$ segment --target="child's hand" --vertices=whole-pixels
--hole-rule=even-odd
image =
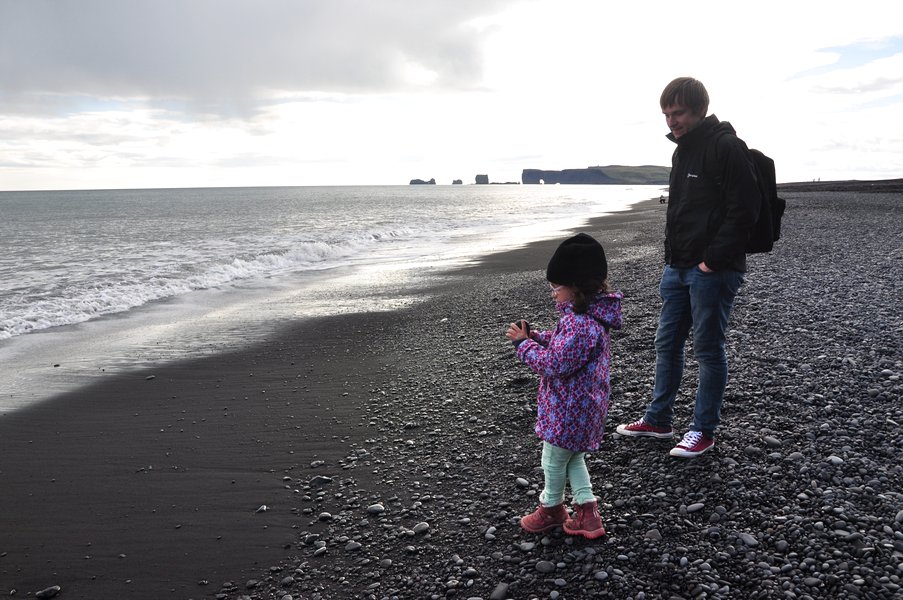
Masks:
[[[510,324],[505,334],[508,339],[515,343],[529,338],[529,324],[524,320],[520,320],[519,322]]]

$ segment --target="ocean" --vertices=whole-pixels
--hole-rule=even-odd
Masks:
[[[633,203],[660,195],[659,186],[619,186],[425,185],[421,186],[284,187],[23,192],[0,192],[0,412],[8,411],[77,387],[98,376],[224,349],[258,340],[287,319],[362,310],[388,310],[419,299],[408,294],[413,280],[478,257],[540,239],[555,237],[595,216],[627,209]]]

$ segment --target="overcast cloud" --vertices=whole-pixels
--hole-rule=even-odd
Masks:
[[[275,90],[357,93],[403,91],[416,86],[416,72],[430,73],[431,89],[465,89],[477,85],[482,79],[481,34],[472,20],[513,2],[487,0],[423,1],[397,0],[339,0],[317,1],[279,0],[152,0],[139,1],[105,0],[3,0],[0,22],[0,76],[6,108],[23,107],[24,102],[42,94],[99,97],[145,97],[158,100],[183,100],[216,111],[229,111],[238,106],[251,107]]]
[[[762,0],[755,4],[709,0],[679,6],[670,1],[603,2],[596,0],[0,0],[0,189],[42,189],[232,185],[402,184],[415,177],[447,183],[487,172],[493,181],[519,180],[522,168],[570,168],[601,164],[668,164],[671,149],[657,102],[662,87],[675,76],[695,75],[709,87],[714,114],[731,122],[747,142],[776,158],[779,180],[903,178],[903,3],[880,0]]]

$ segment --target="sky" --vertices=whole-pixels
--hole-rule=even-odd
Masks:
[[[708,1],[479,0],[0,0],[0,190],[17,190],[312,185],[396,185],[417,178],[448,184],[486,173],[493,182],[519,181],[524,168],[558,169],[605,165],[669,165],[672,150],[658,100],[664,86],[676,76],[696,76],[710,91],[710,113],[731,123],[747,144],[775,158],[779,182],[850,179],[870,180],[903,177],[903,2],[883,0]]]

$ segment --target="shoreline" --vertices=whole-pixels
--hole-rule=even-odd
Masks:
[[[38,308],[33,316],[39,323],[34,331],[0,340],[0,362],[6,366],[0,373],[0,414],[77,388],[96,379],[170,360],[182,360],[267,340],[287,321],[338,313],[387,310],[419,300],[406,294],[406,289],[423,285],[412,281],[465,264],[481,255],[518,244],[518,239],[540,238],[560,229],[565,229],[586,218],[580,210],[565,214],[558,207],[540,229],[527,210],[512,216],[508,228],[487,227],[479,216],[470,228],[449,227],[435,239],[413,233],[397,246],[391,241],[373,251],[338,260],[332,267],[320,269],[316,260],[308,267],[289,273],[275,272],[268,277],[240,277],[223,284],[154,300],[121,312],[102,315],[77,323],[66,324],[66,310],[55,318],[41,319]],[[572,200],[597,212],[603,208],[627,208],[640,197],[653,195],[649,188],[625,189],[619,186],[606,192],[583,190]],[[551,188],[524,195],[527,206],[536,206],[536,197],[566,204],[568,194]],[[486,203],[510,206],[512,193],[484,195]],[[13,331],[21,315],[12,308],[7,322]],[[473,192],[462,195],[469,207],[479,195]],[[447,207],[451,196],[447,192],[436,200]],[[468,223],[467,210],[451,221]],[[111,294],[115,299],[124,295],[121,290]],[[101,277],[97,289],[106,287]],[[383,228],[373,224],[377,234]],[[54,306],[60,298],[46,304]],[[12,306],[20,303],[11,297]],[[70,314],[82,314],[78,308]],[[75,299],[70,305],[81,306]]]
[[[772,563],[831,541],[856,568],[877,556],[892,557],[900,522],[891,509],[900,498],[899,429],[884,421],[870,425],[885,443],[876,448],[843,425],[871,414],[901,424],[900,383],[881,372],[900,373],[899,318],[887,301],[899,287],[891,219],[875,211],[900,211],[900,196],[794,193],[790,196],[785,237],[774,254],[755,257],[728,335],[732,374],[718,450],[693,462],[669,461],[666,445],[638,446],[611,433],[615,424],[636,416],[650,390],[663,208],[656,199],[637,204],[631,210],[591,220],[582,230],[598,235],[608,254],[614,285],[625,292],[625,329],[614,337],[613,404],[604,448],[589,461],[609,535],[597,542],[522,534],[515,519],[534,506],[539,487],[538,444],[532,431],[535,379],[514,361],[502,327],[519,316],[549,327],[555,320],[542,289],[544,264],[559,240],[540,241],[449,272],[425,290],[432,297],[421,304],[385,313],[363,313],[305,321],[253,348],[136,372],[0,417],[0,532],[0,590],[23,597],[55,584],[64,589],[60,597],[280,598],[285,591],[312,598],[445,596],[452,589],[461,597],[547,597],[554,589],[571,596],[683,593],[724,580],[735,594],[754,593],[763,580],[758,562]],[[880,297],[867,304],[858,287],[846,293],[867,316],[854,315],[855,325],[842,327],[843,307],[824,307],[818,289],[834,286],[843,272],[860,285],[880,286]],[[819,580],[822,592],[839,589],[891,590],[878,580],[855,585],[853,571],[828,570]],[[832,234],[840,227],[863,238],[859,251],[873,259],[861,275],[851,268],[858,257],[830,253],[845,241]],[[791,418],[798,408],[822,409],[807,421]],[[840,520],[858,539],[835,539]],[[649,573],[669,574],[678,590],[656,581]],[[856,546],[862,540],[883,551],[863,554]],[[680,420],[686,422],[688,399],[681,397]],[[845,506],[845,513],[822,512],[822,506]],[[758,497],[765,486],[782,500]],[[882,566],[889,583],[901,574]],[[775,327],[764,332],[759,325],[766,316]],[[660,473],[661,481],[649,481],[642,472]],[[854,393],[857,405],[839,402]],[[830,518],[827,531],[814,527]]]

